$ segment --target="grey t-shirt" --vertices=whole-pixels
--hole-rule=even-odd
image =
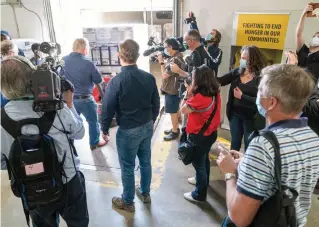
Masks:
[[[59,161],[61,161],[65,153],[66,155],[64,167],[67,179],[63,178],[64,182],[65,183],[71,180],[79,168],[80,162],[78,157],[71,153],[69,144],[67,138],[65,134],[61,132],[63,128],[59,119],[56,115],[53,124],[56,127],[51,127],[48,135],[53,138],[55,145],[56,150],[58,155]],[[70,132],[69,137],[73,139],[82,139],[84,135],[85,131],[82,120],[74,108],[69,109],[66,105],[63,109],[57,111],[66,130]],[[12,120],[17,121],[30,118],[38,118],[43,114],[34,112],[32,108],[33,100],[29,100],[25,101],[11,101],[4,107],[7,114]],[[10,149],[14,139],[9,133],[4,130],[1,125],[1,152],[7,156],[9,155]],[[38,127],[34,125],[24,125],[21,130],[22,134],[35,135],[39,133]],[[72,156],[73,155],[75,165],[74,167]]]

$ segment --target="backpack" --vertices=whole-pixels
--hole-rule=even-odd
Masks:
[[[277,189],[276,193],[265,202],[261,205],[253,221],[248,227],[298,227],[294,202],[298,196],[298,192],[295,190],[286,186],[283,186],[281,182],[281,163],[280,146],[275,134],[270,130],[254,131],[250,137],[250,141],[257,136],[262,136],[266,138],[271,144],[274,149],[275,155],[275,174]],[[224,221],[223,226],[231,227],[235,227],[235,226],[228,217]],[[287,191],[291,192],[288,195]]]
[[[59,162],[53,139],[48,134],[56,115],[56,111],[45,113],[41,118],[23,119],[25,120],[16,121],[12,120],[2,107],[1,112],[1,126],[14,138],[14,142],[12,143],[8,157],[3,154],[3,156],[6,161],[8,173],[12,191],[15,196],[21,198],[28,226],[30,221],[29,214],[29,210],[43,206],[47,206],[51,204],[58,203],[63,200],[63,186],[62,176],[65,176],[63,168],[65,157],[63,157],[62,162]],[[28,124],[37,125],[39,129],[39,135],[22,135],[21,130],[23,126]]]

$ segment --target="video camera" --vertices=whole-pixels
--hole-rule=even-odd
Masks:
[[[145,50],[143,54],[143,56],[147,57],[148,56],[153,55],[150,57],[150,61],[152,62],[156,62],[157,60],[156,56],[152,54],[160,51],[164,58],[168,58],[170,56],[167,56],[164,52],[164,48],[165,50],[163,43],[161,43],[157,44],[154,40],[155,39],[154,37],[150,37],[147,44],[149,47],[149,49]]]
[[[48,112],[61,109],[64,107],[63,96],[63,92],[70,90],[70,91],[74,92],[74,85],[63,76],[64,72],[64,61],[59,61],[58,57],[61,53],[61,48],[59,44],[53,43],[44,42],[40,44],[40,49],[43,53],[48,55],[45,59],[45,61],[42,65],[38,66],[36,70],[32,73],[31,77],[32,89],[35,99],[33,103],[33,110],[36,112]]]
[[[150,58],[151,62],[156,62],[157,60],[156,56],[153,55],[152,54],[157,52],[161,52],[161,53],[165,60],[166,59],[167,59],[171,56],[166,55],[164,51],[164,44],[162,43],[157,44],[154,40],[154,37],[150,37],[148,42],[147,44],[149,47],[150,48],[145,51],[144,50],[143,56],[148,56],[152,55],[151,57]],[[176,38],[177,41],[179,46],[179,52],[184,52],[185,50],[185,49],[182,43],[183,43],[182,41],[183,37],[179,37],[181,38]]]

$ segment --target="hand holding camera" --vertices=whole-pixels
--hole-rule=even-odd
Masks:
[[[188,24],[192,22],[196,21],[196,17],[195,17],[193,12],[191,11],[189,11],[188,14],[188,19],[187,17],[184,21],[185,24]]]

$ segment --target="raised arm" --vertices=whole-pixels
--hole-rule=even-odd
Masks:
[[[220,86],[225,86],[229,84],[239,76],[239,68],[236,69],[231,71],[223,76],[219,77],[217,77],[218,82],[222,85]]]
[[[296,48],[297,52],[300,51],[300,50],[304,44],[304,41],[302,33],[303,33],[305,20],[307,16],[307,13],[313,11],[313,7],[311,3],[308,3],[302,13],[297,26],[296,31]]]

